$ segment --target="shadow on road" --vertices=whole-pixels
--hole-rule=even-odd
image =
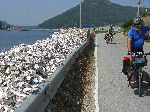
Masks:
[[[109,43],[112,44],[119,44],[115,42],[113,43]]]
[[[150,96],[150,87],[148,88],[143,88],[142,91],[142,97],[146,96]],[[138,89],[135,89],[134,92],[135,95],[140,95],[138,93]]]
[[[97,47],[101,47],[99,45],[95,45]]]

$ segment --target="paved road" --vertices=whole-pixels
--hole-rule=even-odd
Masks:
[[[122,66],[122,60],[123,56],[125,56],[127,52],[126,49],[126,38],[122,36],[119,34],[115,35],[115,37],[114,44],[109,44],[108,46],[105,42],[104,38],[104,34],[98,34],[97,37],[97,61],[98,65],[99,87],[99,104],[100,112],[150,112],[150,90],[148,89],[147,88],[147,92],[143,93],[144,97],[138,97],[137,91],[130,88],[128,85],[127,77],[122,73],[121,74]],[[148,64],[149,69],[145,70],[150,73],[150,61],[148,58],[149,63]],[[144,49],[148,50],[148,46]]]

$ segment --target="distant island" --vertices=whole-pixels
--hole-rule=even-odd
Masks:
[[[5,22],[1,20],[0,21],[0,30],[5,30],[10,28],[12,26],[10,25]]]
[[[0,20],[0,30],[13,31],[20,31],[21,29],[19,27],[8,24],[5,22]]]
[[[16,26],[8,24],[5,22],[0,20],[0,30],[11,31],[30,31],[32,29],[36,29],[39,27],[37,26]]]

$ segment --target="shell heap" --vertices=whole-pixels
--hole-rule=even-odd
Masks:
[[[51,38],[47,38],[46,40],[37,40],[36,44],[30,45],[22,44],[18,46],[16,46],[9,51],[3,52],[0,53],[0,106],[0,112],[13,112],[30,94],[38,89],[39,84],[40,84],[52,74],[75,49],[78,48],[86,41],[87,37],[87,30],[85,29],[70,28],[68,29],[62,29],[61,28],[59,32],[54,32],[54,33]]]

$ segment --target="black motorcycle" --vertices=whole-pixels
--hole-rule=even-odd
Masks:
[[[105,38],[103,39],[105,39],[107,44],[112,43],[113,38],[114,40],[113,35],[117,34],[115,32],[113,33],[108,33],[110,34],[106,33],[105,36]]]

